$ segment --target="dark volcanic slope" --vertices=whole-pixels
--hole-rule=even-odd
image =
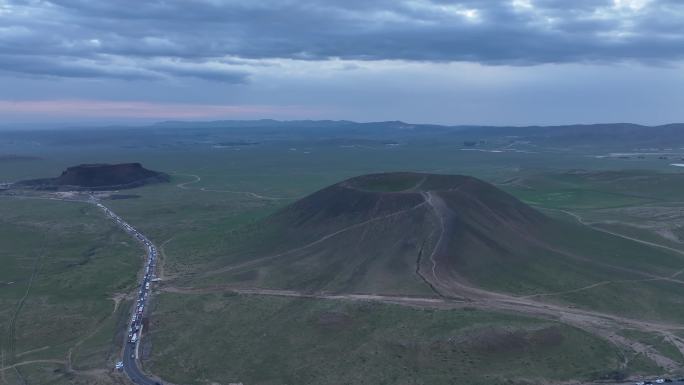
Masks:
[[[388,173],[356,177],[323,189],[289,206],[259,224],[251,242],[242,240],[231,257],[218,259],[208,275],[214,280],[242,285],[286,289],[387,294],[460,296],[473,293],[464,287],[481,287],[493,290],[523,294],[547,293],[573,289],[608,279],[643,279],[680,264],[679,257],[583,227],[569,221],[563,221],[546,216],[492,185],[472,177],[413,173]]]
[[[458,212],[457,219],[482,226],[492,226],[500,220],[522,226],[541,221],[545,218],[539,213],[510,195],[485,182],[469,176],[410,173],[387,173],[366,175],[350,179],[321,190],[295,203],[274,217],[272,221],[288,223],[296,231],[307,229],[315,231],[321,228],[335,227],[342,223],[362,221],[387,215],[399,213],[403,210],[432,211],[427,201],[430,196],[439,197],[447,203],[449,208]]]
[[[32,187],[42,189],[90,189],[94,190],[111,189],[120,189],[138,187],[149,183],[168,182],[170,177],[163,173],[149,170],[142,167],[141,163],[126,163],[122,164],[84,164],[67,168],[58,178],[39,179],[20,182],[18,184],[25,187]]]

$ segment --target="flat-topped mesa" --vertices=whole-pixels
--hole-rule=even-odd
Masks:
[[[171,179],[167,174],[146,169],[139,163],[124,163],[120,164],[83,164],[67,168],[59,177],[22,181],[15,184],[19,187],[47,190],[115,190],[139,187],[147,184],[167,182]]]

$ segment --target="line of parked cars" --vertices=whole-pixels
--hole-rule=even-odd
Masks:
[[[668,378],[659,378],[652,381],[644,381],[636,382],[635,385],[647,385],[660,384],[667,383],[680,382],[684,382],[684,378],[677,379],[675,380]]]
[[[135,309],[132,315],[131,322],[128,331],[128,343],[135,344],[139,342],[139,333],[142,326],[142,321],[143,315],[153,279],[153,274],[157,257],[157,249],[147,238],[134,228],[119,217],[105,206],[100,203],[95,204],[100,208],[120,226],[127,232],[135,237],[147,247],[147,259],[143,277],[142,278]]]

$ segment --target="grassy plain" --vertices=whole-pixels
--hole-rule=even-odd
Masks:
[[[92,145],[63,144],[0,143],[2,153],[36,155],[38,159],[0,162],[0,182],[57,175],[66,167],[81,163],[140,161],[147,168],[171,173],[172,183],[130,190],[140,198],[106,201],[116,212],[148,235],[164,251],[163,274],[171,285],[222,283],[198,280],[197,276],[243,250],[258,221],[301,197],[351,176],[375,172],[412,171],[471,175],[496,183],[526,202],[541,207],[583,212],[596,221],[615,217],[616,210],[679,201],[680,176],[667,162],[654,159],[595,158],[603,150],[591,149],[575,152],[559,149],[527,148],[528,152],[461,151],[459,139],[400,140],[398,146],[332,146],[313,141],[280,139],[240,148],[214,148],[209,144],[144,141],[123,144],[113,140]],[[533,383],[598,378],[618,368],[621,354],[604,341],[561,324],[513,316],[483,312],[422,310],[388,305],[216,295],[187,295],[164,293],[154,303],[151,358],[146,367],[172,382],[201,384],[242,381],[246,384],[364,383],[373,384],[438,384],[459,381],[493,384],[511,379]],[[61,361],[21,365],[18,372],[31,384],[90,383],[86,373],[110,367],[115,353],[111,349],[121,311],[113,312],[112,294],[129,290],[140,265],[138,246],[88,206],[52,201],[23,201],[0,198],[0,281],[16,283],[0,287],[0,330],[8,330],[35,267],[37,273],[16,321],[14,342],[3,336],[4,365],[36,359]],[[577,292],[545,296],[544,301],[566,303],[634,317],[682,322],[681,285],[670,282],[612,283]],[[670,253],[602,236],[586,236],[580,245],[589,254],[599,246],[613,263],[659,274],[674,273],[681,261]],[[577,274],[557,275],[559,264],[550,269],[521,264],[521,278],[554,283],[559,291],[581,288],[606,279],[592,274],[590,264]],[[605,170],[640,169],[620,175],[586,176],[567,174],[569,169]],[[488,287],[520,294],[545,294],[497,280],[488,282]],[[652,374],[659,371],[651,361],[631,356],[630,371]],[[21,383],[13,369],[2,371],[6,383]],[[73,371],[68,373],[66,359],[70,348]],[[668,351],[659,342],[632,335]]]
[[[158,297],[152,342],[158,349],[149,364],[150,369],[173,382],[191,384],[242,382],[246,384],[316,384],[320,385],[357,384],[448,384],[464,381],[474,384],[487,384],[561,381],[569,379],[596,379],[619,367],[620,353],[609,344],[580,331],[557,323],[540,321],[523,317],[470,310],[429,310],[382,304],[221,294],[183,295],[162,294]],[[193,313],[193,322],[187,323],[183,315]]]
[[[0,204],[0,299],[0,321],[3,379],[10,384],[62,384],[66,381],[86,383],[93,380],[87,370],[97,368],[96,381],[110,382],[115,380],[108,377],[107,368],[111,367],[118,352],[116,338],[122,311],[129,311],[123,304],[115,308],[115,296],[131,291],[141,262],[141,249],[125,234],[109,222],[95,207],[81,203],[0,197]]]

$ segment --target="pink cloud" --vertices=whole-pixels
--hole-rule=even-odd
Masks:
[[[40,119],[56,117],[61,118],[133,118],[166,119],[197,119],[230,118],[279,117],[300,118],[318,116],[322,112],[318,110],[313,110],[298,106],[239,105],[197,104],[173,103],[160,103],[136,101],[67,100],[46,100],[16,101],[0,100],[0,117],[15,117]]]

